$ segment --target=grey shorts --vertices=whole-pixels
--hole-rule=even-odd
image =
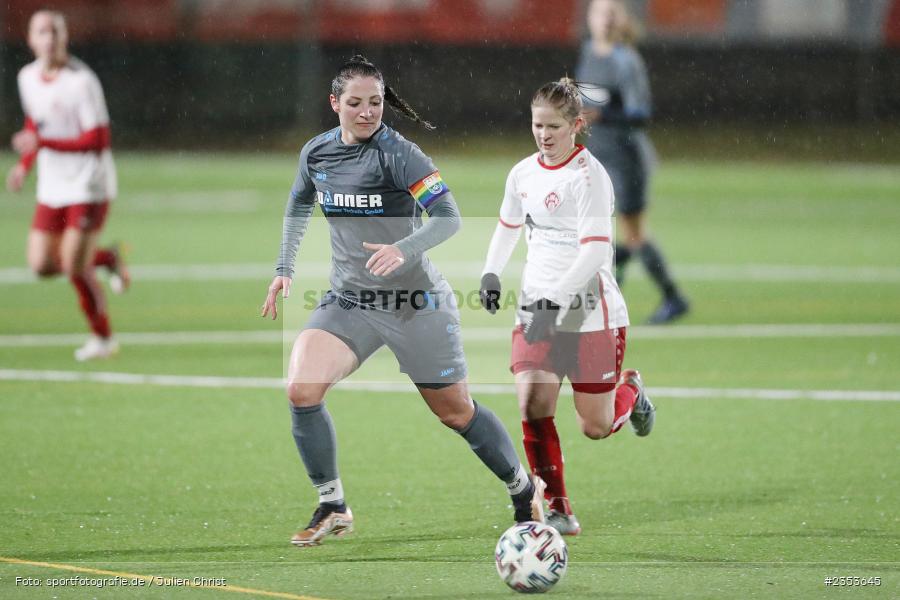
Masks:
[[[618,164],[614,162],[606,167],[613,185],[615,196],[616,213],[627,215],[633,215],[643,212],[647,205],[647,177],[642,165],[638,163],[628,164]]]
[[[334,335],[346,343],[355,354],[360,365],[383,345],[387,345],[399,362],[400,369],[419,387],[438,389],[463,380],[468,373],[463,349],[460,328],[460,316],[452,290],[446,281],[442,281],[434,290],[409,295],[411,300],[400,302],[402,310],[385,310],[353,301],[332,291],[328,292],[309,318],[303,329],[321,329]]]

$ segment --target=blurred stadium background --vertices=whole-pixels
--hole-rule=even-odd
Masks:
[[[584,0],[245,0],[67,0],[50,3],[68,14],[74,51],[96,70],[106,89],[118,148],[229,144],[248,148],[297,146],[297,131],[317,131],[333,122],[323,95],[334,67],[356,50],[368,53],[409,100],[442,126],[435,138],[449,145],[467,137],[519,135],[528,95],[541,83],[573,71],[579,42],[585,34]],[[844,159],[896,159],[900,108],[900,3],[895,0],[631,0],[628,4],[646,27],[641,49],[648,64],[655,98],[654,134],[665,154],[704,153],[715,156],[838,154]],[[28,57],[23,38],[29,14],[47,3],[36,0],[9,0],[0,10],[3,27],[2,134],[10,133],[20,121],[14,74]]]
[[[339,389],[328,398],[341,441],[341,470],[359,528],[351,538],[303,552],[287,546],[287,538],[306,521],[315,498],[295,453],[281,386],[282,326],[257,317],[276,254],[284,202],[296,168],[296,152],[309,135],[337,124],[326,100],[332,71],[355,51],[367,53],[401,94],[441,128],[427,133],[386,112],[386,119],[432,154],[463,208],[464,230],[431,254],[456,288],[474,290],[508,169],[531,151],[527,103],[538,84],[574,71],[586,3],[580,0],[241,0],[9,1],[1,5],[0,138],[22,125],[14,75],[30,59],[23,38],[28,16],[39,7],[60,8],[68,18],[73,50],[99,74],[109,103],[120,190],[103,237],[130,242],[136,282],[127,295],[111,297],[111,317],[123,350],[114,360],[79,365],[71,357],[86,331],[68,284],[37,282],[24,266],[23,247],[33,208],[33,177],[22,196],[0,195],[0,598],[47,597],[50,589],[26,590],[14,578],[118,573],[227,579],[229,584],[293,598],[510,598],[493,571],[492,548],[509,519],[504,493],[454,435],[441,429],[386,354],[373,357],[363,377],[392,385]],[[652,193],[651,222],[694,306],[688,318],[670,328],[633,327],[625,366],[640,366],[661,412],[653,436],[638,441],[627,431],[599,444],[581,437],[565,395],[558,416],[571,494],[585,531],[570,543],[572,562],[558,597],[816,598],[828,594],[826,576],[880,577],[879,598],[900,595],[897,455],[900,337],[900,0],[636,0],[629,3],[647,31],[640,45],[652,79],[656,113],[649,131],[662,156]],[[495,409],[518,440],[519,422],[507,366],[509,314],[492,319],[482,311],[465,309],[463,330],[478,401]],[[298,263],[305,288],[327,286],[327,229],[317,216]],[[624,291],[634,322],[641,322],[657,302],[656,292],[634,266]],[[89,589],[91,597],[195,598],[215,591],[153,585],[144,590]],[[289,336],[304,318],[303,308],[286,312]],[[86,588],[55,589],[54,597],[82,598]],[[503,279],[514,288],[514,268]]]

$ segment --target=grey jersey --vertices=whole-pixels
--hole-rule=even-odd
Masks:
[[[604,123],[631,124],[649,119],[652,110],[649,82],[645,65],[637,51],[630,46],[616,45],[608,56],[599,56],[594,51],[592,45],[588,40],[582,47],[580,58],[576,70],[576,77],[579,82],[596,85],[599,89],[600,95],[606,97],[607,102],[597,102],[602,99],[590,94],[584,98],[586,108],[600,108]]]
[[[363,242],[393,244],[422,227],[422,211],[440,200],[449,192],[431,160],[414,144],[383,123],[366,143],[347,145],[340,140],[340,126],[308,141],[301,151],[298,173],[291,190],[288,214],[310,214],[312,206],[317,203],[330,224],[332,258],[331,285],[335,291],[390,290],[431,289],[444,278],[423,253],[407,256],[405,264],[386,277],[373,276],[364,266],[373,252],[363,247]],[[417,193],[416,199],[410,191],[412,187]]]
[[[583,43],[575,77],[580,83],[592,85],[583,98],[585,107],[598,109],[602,117],[592,125],[585,143],[591,152],[608,169],[623,168],[639,160],[641,170],[647,171],[655,161],[655,154],[650,141],[642,129],[643,124],[650,118],[652,111],[650,87],[645,65],[639,54],[632,46],[616,45],[611,53],[605,56],[596,55],[591,42]]]

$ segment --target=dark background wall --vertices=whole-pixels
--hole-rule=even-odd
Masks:
[[[181,142],[198,145],[237,142],[250,136],[271,135],[286,129],[316,130],[335,123],[327,103],[330,79],[338,65],[355,52],[364,52],[383,69],[388,82],[429,118],[451,132],[502,134],[521,125],[532,92],[539,84],[574,71],[578,51],[573,47],[526,48],[497,45],[476,47],[407,45],[391,46],[313,46],[290,43],[246,44],[171,43],[134,45],[104,42],[75,45],[71,50],[93,67],[103,82],[118,142],[147,147]],[[900,51],[886,48],[862,49],[845,45],[704,46],[655,43],[642,46],[653,86],[656,122],[688,125],[697,123],[822,124],[894,121],[900,118]],[[17,69],[31,58],[23,45],[8,44],[2,48],[2,99],[4,136],[19,127],[21,118],[15,80]]]
[[[522,135],[531,93],[539,84],[574,72],[580,41],[584,37],[586,0],[396,0],[387,4],[355,0],[43,0],[9,0],[0,6],[0,136],[7,137],[23,122],[15,82],[16,72],[31,59],[24,42],[29,15],[42,6],[62,10],[69,23],[72,51],[95,69],[105,87],[116,147],[240,147],[257,149],[294,147],[298,138],[336,123],[327,101],[330,78],[338,66],[356,51],[370,56],[383,70],[389,83],[440,128],[433,138],[441,142]],[[900,134],[900,0],[637,0],[624,0],[646,28],[640,48],[648,65],[655,102],[654,136],[672,132],[682,148],[697,136],[738,128],[748,132],[806,129],[819,137],[839,128],[860,139],[882,135],[885,148]]]

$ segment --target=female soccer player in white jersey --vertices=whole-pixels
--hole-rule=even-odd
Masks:
[[[656,411],[646,394],[638,371],[621,371],[629,315],[613,274],[612,219],[614,202],[611,182],[602,165],[582,146],[574,144],[576,135],[584,126],[580,91],[570,78],[543,85],[532,98],[532,130],[539,151],[514,165],[507,180],[498,223],[491,241],[483,273],[480,294],[483,306],[493,314],[498,309],[501,292],[500,275],[511,256],[524,226],[527,231],[528,250],[512,344],[511,369],[514,374],[521,414],[525,449],[532,472],[546,482],[545,498],[550,501],[547,522],[564,534],[574,535],[581,532],[565,491],[562,454],[554,419],[562,378],[568,376],[574,391],[575,406],[582,433],[593,440],[614,434],[628,419],[639,436],[650,434]]]
[[[667,266],[661,250],[648,233],[646,211],[649,180],[655,155],[651,141],[643,129],[652,112],[650,88],[645,64],[633,44],[636,34],[632,19],[621,0],[592,0],[588,10],[588,27],[592,37],[584,43],[576,72],[577,81],[593,88],[585,95],[586,105],[585,117],[591,126],[591,135],[585,142],[588,150],[604,165],[613,183],[620,233],[625,242],[615,247],[617,278],[621,285],[626,265],[633,256],[638,256],[663,297],[661,304],[647,322],[654,324],[666,323],[685,315],[689,309],[688,301],[679,290]]]
[[[111,332],[104,294],[95,274],[95,266],[109,269],[114,292],[126,288],[129,278],[117,247],[98,248],[98,240],[111,200],[116,196],[116,175],[110,149],[109,119],[101,86],[96,76],[84,63],[68,54],[66,24],[62,14],[51,11],[38,11],[30,18],[27,43],[37,58],[18,73],[18,83],[25,119],[25,127],[13,136],[12,145],[21,158],[8,175],[7,186],[10,191],[19,192],[35,160],[38,168],[37,205],[27,244],[27,257],[30,268],[40,277],[50,277],[63,273],[68,276],[78,295],[81,306],[93,334],[83,346],[75,351],[75,358],[81,361],[109,357],[119,349]]]
[[[459,315],[450,286],[424,253],[456,233],[461,217],[452,195],[428,155],[382,122],[385,101],[400,113],[430,127],[384,81],[380,70],[358,55],[342,66],[332,83],[330,103],[341,125],[312,139],[301,149],[299,167],[286,209],[280,258],[261,314],[276,317],[277,293],[289,294],[295,258],[314,207],[318,203],[330,227],[332,252],[331,289],[315,310],[294,343],[289,365],[287,394],[291,403],[294,439],[308,475],[319,494],[319,505],[308,525],[290,540],[296,546],[318,545],[328,534],[340,534],[352,526],[353,517],[347,505],[337,467],[335,429],[323,399],[332,385],[347,376],[381,346],[388,346],[431,410],[447,426],[460,434],[480,459],[507,486],[518,522],[542,518],[541,482],[533,483],[517,456],[510,436],[490,409],[472,402],[466,383],[467,368],[460,336]],[[422,211],[430,216],[423,225]]]

